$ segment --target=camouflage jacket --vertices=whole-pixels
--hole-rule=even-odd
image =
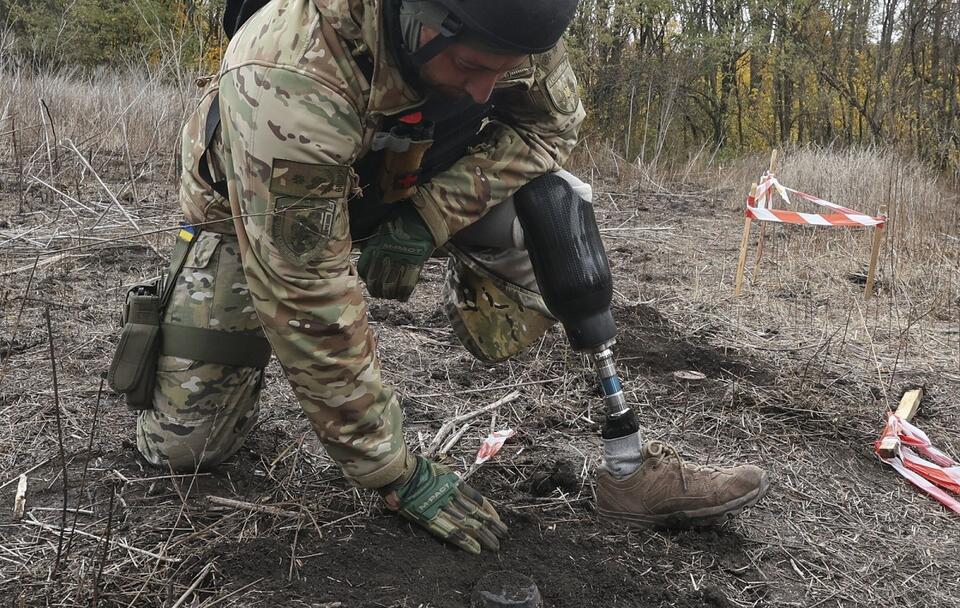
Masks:
[[[330,127],[330,141],[314,142],[345,166],[351,166],[368,154],[374,137],[386,118],[414,110],[425,99],[405,82],[391,50],[387,48],[382,26],[382,0],[276,0],[247,23],[233,39],[222,65],[221,74],[252,63],[291,71],[317,83],[315,93],[343,119]],[[498,103],[491,128],[485,129],[485,140],[453,165],[417,188],[412,198],[439,246],[450,236],[483,216],[487,210],[539,175],[559,169],[577,142],[577,133],[585,115],[577,90],[577,83],[562,43],[551,52],[531,57],[528,64],[512,71],[497,87]],[[184,130],[183,149],[185,169],[181,200],[188,219],[196,223],[229,218],[229,205],[209,188],[196,169],[205,147],[203,134],[207,114],[217,88],[216,81],[208,89]],[[213,175],[222,175],[215,136],[209,156]],[[373,63],[372,83],[368,81],[357,58],[365,53]],[[268,116],[258,116],[263,128],[277,129]],[[233,232],[228,222],[215,230]],[[290,100],[291,111],[297,111],[295,100]],[[275,133],[280,140],[293,134]]]
[[[368,324],[361,283],[350,258],[352,243],[349,215],[363,197],[351,198],[361,186],[356,168],[365,162],[383,125],[398,114],[410,112],[425,101],[403,79],[381,31],[382,0],[273,0],[240,29],[229,44],[218,80],[210,86],[184,128],[181,203],[188,219],[213,231],[236,233],[253,306],[263,329],[305,413],[329,453],[358,485],[375,488],[394,482],[412,462],[403,440],[402,415],[396,394],[382,382],[373,333]],[[463,157],[416,188],[411,197],[439,245],[532,179],[559,168],[570,152],[584,114],[566,54],[560,49],[535,58],[504,81],[495,114]],[[230,201],[217,195],[200,175],[208,166],[213,182],[225,181]],[[220,130],[207,129],[207,114],[218,98]],[[214,134],[208,149],[206,133]]]

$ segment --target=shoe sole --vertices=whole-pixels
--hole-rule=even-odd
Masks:
[[[743,510],[756,504],[767,492],[769,488],[768,477],[764,475],[758,488],[752,492],[719,506],[689,511],[679,511],[664,515],[644,515],[607,510],[598,505],[598,514],[602,519],[614,522],[623,523],[636,527],[651,528],[686,528],[711,526],[720,524],[740,514]]]

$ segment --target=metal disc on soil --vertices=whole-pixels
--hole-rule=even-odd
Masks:
[[[471,600],[471,608],[542,608],[542,600],[539,590],[532,579],[516,572],[510,571],[499,571],[485,575],[475,586]]]

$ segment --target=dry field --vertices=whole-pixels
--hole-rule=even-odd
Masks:
[[[600,399],[582,362],[556,329],[517,360],[493,367],[475,362],[457,342],[438,304],[444,262],[432,261],[411,304],[369,301],[386,379],[402,390],[409,443],[422,447],[447,420],[519,390],[520,398],[472,422],[445,457],[454,467],[465,468],[490,428],[513,427],[518,437],[470,481],[496,500],[512,530],[501,554],[472,557],[447,548],[385,511],[376,499],[349,486],[309,430],[275,362],[271,364],[261,420],[241,453],[216,473],[181,477],[145,466],[132,443],[134,418],[101,384],[117,339],[118,310],[126,285],[159,272],[176,226],[176,132],[195,91],[165,86],[149,76],[31,77],[0,74],[0,458],[0,606],[151,606],[466,607],[473,583],[491,570],[513,569],[534,577],[550,607],[955,606],[960,602],[958,518],[919,493],[873,456],[872,443],[904,388],[926,387],[918,423],[947,453],[960,454],[960,199],[927,170],[879,149],[833,153],[789,149],[779,173],[786,184],[868,212],[887,204],[892,220],[881,258],[877,296],[864,302],[859,274],[866,268],[869,233],[785,227],[766,230],[765,258],[739,300],[731,292],[742,225],[741,198],[767,162],[759,157],[723,167],[696,158],[686,167],[631,166],[599,144],[586,141],[575,158],[575,170],[595,184],[596,206],[616,278],[615,312],[621,331],[618,355],[630,401],[639,409],[646,436],[674,442],[693,461],[762,463],[775,485],[763,503],[720,529],[683,532],[630,531],[602,524],[592,509],[592,474],[599,461]],[[13,518],[14,490],[21,473],[28,476],[26,516]],[[703,371],[703,382],[680,381],[674,371]]]

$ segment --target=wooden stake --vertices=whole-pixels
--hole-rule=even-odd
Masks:
[[[864,299],[868,300],[872,297],[874,289],[876,270],[880,248],[885,231],[886,222],[884,225],[875,227],[870,260],[866,283],[864,291]],[[886,219],[887,211],[887,207],[883,205],[880,209],[880,215]]]
[[[901,420],[910,421],[914,416],[919,406],[919,403],[923,395],[923,389],[919,388],[905,392],[895,413]],[[891,458],[896,456],[900,443],[899,437],[886,437],[882,440],[878,450],[879,455],[884,458]]]
[[[920,401],[923,395],[923,388],[918,388],[905,392],[895,413],[899,417],[905,421],[910,421],[915,415],[918,409]]]
[[[751,227],[751,218],[748,214],[745,218],[743,234],[741,242],[740,251],[735,282],[735,290],[734,294],[737,298],[740,295],[743,281]],[[751,200],[755,196],[758,187],[757,183],[753,183],[751,187],[750,196]]]
[[[756,258],[752,276],[753,280],[756,281],[759,271],[761,260],[763,256],[765,237],[765,223],[760,223],[760,228],[758,245]],[[778,151],[774,148],[771,153],[770,162],[768,172],[773,174],[778,155]],[[766,208],[772,208],[773,202],[773,192],[769,191],[767,195],[769,202]]]

